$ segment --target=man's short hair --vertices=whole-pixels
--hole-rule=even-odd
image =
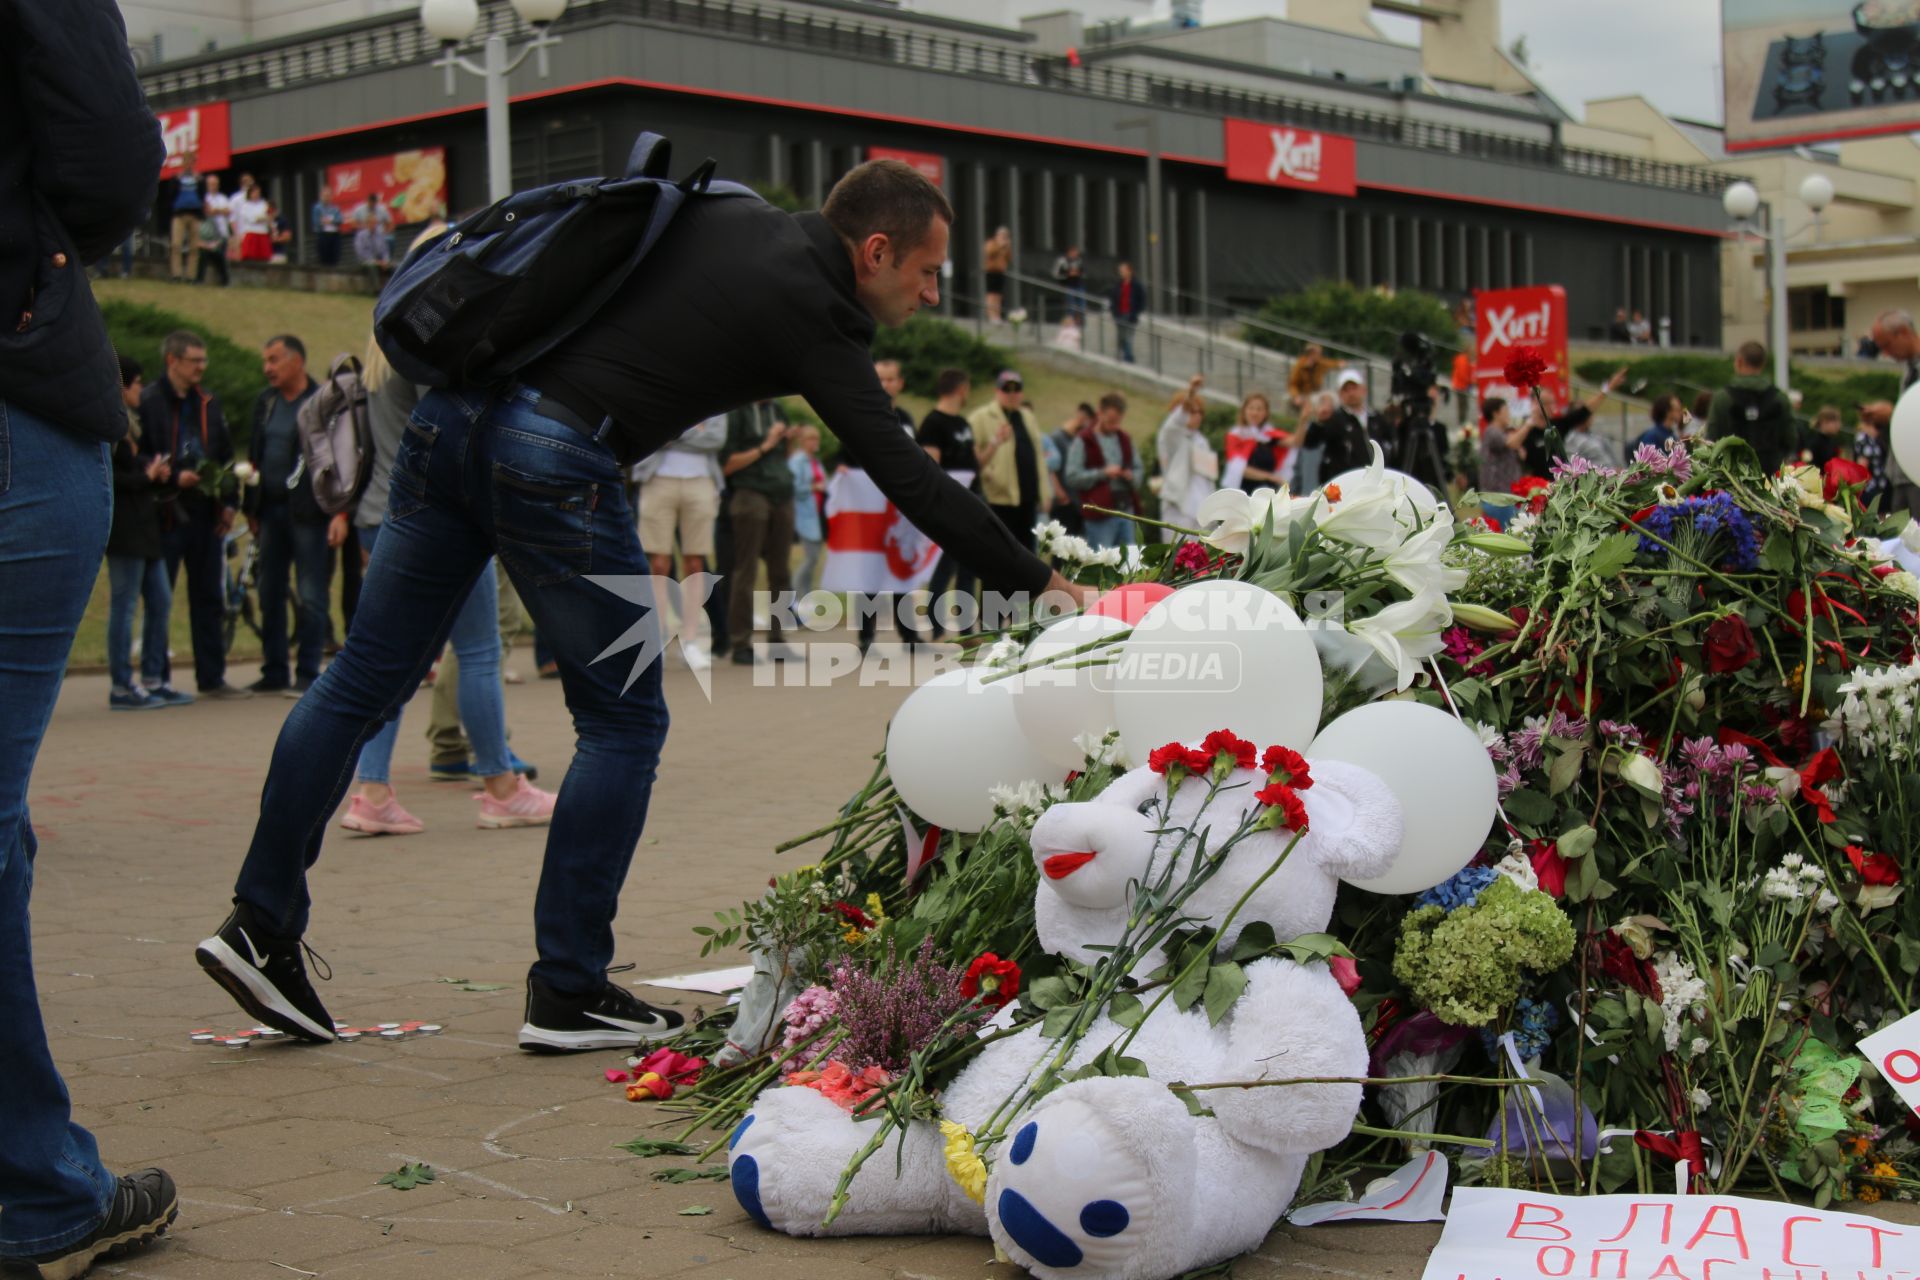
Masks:
[[[1481,418],[1484,423],[1490,423],[1507,404],[1506,398],[1494,396],[1483,400],[1481,406]]]
[[[966,370],[950,367],[941,370],[936,376],[935,385],[935,399],[943,398],[969,386],[972,381]]]
[[[1874,329],[1892,336],[1901,333],[1914,331],[1915,323],[1912,314],[1905,309],[1891,308],[1882,312],[1875,320]]]
[[[263,351],[277,344],[282,346],[289,352],[304,361],[307,354],[306,349],[302,341],[294,335],[288,334],[280,334],[270,338],[263,345]]]
[[[143,376],[143,370],[141,364],[133,357],[121,354],[118,358],[122,388],[130,386],[136,380]]]
[[[848,244],[858,246],[875,234],[885,235],[893,249],[896,265],[923,242],[936,217],[950,225],[955,221],[953,207],[939,188],[913,167],[899,160],[883,159],[862,163],[842,178],[830,191],[820,213]]]
[[[163,359],[175,359],[184,358],[191,350],[206,350],[205,341],[197,334],[191,331],[180,329],[168,333],[162,340],[161,348]]]
[[[1116,391],[1110,391],[1099,398],[1098,405],[1101,410],[1113,409],[1123,414],[1127,411],[1127,402],[1124,396]]]
[[[1742,344],[1736,351],[1736,358],[1738,362],[1754,369],[1763,369],[1767,361],[1767,349],[1759,342],[1750,340]]]

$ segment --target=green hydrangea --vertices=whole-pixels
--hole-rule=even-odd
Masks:
[[[1393,970],[1419,1003],[1450,1024],[1485,1027],[1520,996],[1525,972],[1546,973],[1566,963],[1572,956],[1576,936],[1571,922],[1546,892],[1524,889],[1503,875],[1482,891],[1474,905],[1447,911],[1435,905],[1417,909],[1403,919]]]

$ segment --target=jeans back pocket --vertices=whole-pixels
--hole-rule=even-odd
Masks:
[[[588,572],[592,562],[594,513],[601,499],[601,485],[594,481],[542,479],[497,462],[493,464],[492,511],[497,552],[512,572],[537,586],[553,585]]]

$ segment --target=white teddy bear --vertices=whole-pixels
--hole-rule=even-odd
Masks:
[[[1143,1023],[1125,1053],[1146,1063],[1149,1078],[1100,1076],[1055,1087],[1004,1129],[1011,1137],[987,1153],[992,1165],[982,1204],[970,1199],[947,1170],[943,1135],[932,1122],[918,1121],[867,1160],[851,1183],[848,1202],[830,1227],[822,1228],[838,1179],[880,1122],[855,1118],[812,1088],[780,1087],[764,1092],[730,1139],[729,1172],[737,1200],[762,1224],[793,1235],[985,1232],[1035,1276],[1160,1280],[1258,1247],[1290,1203],[1308,1159],[1348,1135],[1363,1093],[1356,1083],[1208,1090],[1211,1117],[1192,1114],[1167,1083],[1365,1076],[1368,1052],[1358,1015],[1326,966],[1269,957],[1247,965],[1245,991],[1219,1024],[1165,1001]],[[1268,783],[1265,772],[1235,769],[1195,824],[1209,788],[1201,778],[1187,778],[1166,810],[1166,778],[1143,766],[1120,777],[1091,802],[1055,804],[1032,831],[1032,852],[1043,873],[1035,904],[1038,939],[1049,950],[1091,964],[1125,929],[1132,889],[1157,880],[1170,856],[1188,864],[1197,843],[1177,833],[1197,825],[1216,850],[1246,815],[1263,807],[1253,794]],[[1264,920],[1281,940],[1327,929],[1340,879],[1373,877],[1387,870],[1400,848],[1403,811],[1388,786],[1363,768],[1323,760],[1311,763],[1312,785],[1301,791],[1309,830],[1236,915],[1219,945],[1228,947],[1247,924]],[[1054,1051],[1037,1026],[986,1046],[942,1096],[942,1115],[976,1134]],[[1285,828],[1243,836],[1182,912],[1216,929],[1293,839]],[[1090,1062],[1127,1034],[1102,1015],[1074,1049],[1064,1073]],[[1134,968],[1141,978],[1163,962],[1154,954]],[[1189,866],[1175,864],[1171,884],[1183,883]]]

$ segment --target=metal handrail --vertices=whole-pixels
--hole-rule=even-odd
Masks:
[[[1334,130],[1379,142],[1521,164],[1704,195],[1718,195],[1734,175],[1665,162],[1565,147],[1556,139],[1546,142],[1407,117],[1403,106],[1411,94],[1381,93],[1404,110],[1372,110],[1292,95],[1243,89],[1100,63],[1074,66],[1066,58],[1032,53],[1023,33],[1009,32],[1005,41],[993,42],[905,24],[889,25],[761,0],[574,0],[558,24],[564,29],[619,17],[652,24],[710,31],[729,39],[829,50],[848,57],[1072,92],[1077,96]],[[438,51],[410,10],[328,30],[160,64],[140,76],[150,102],[160,106],[185,104],[217,94],[242,95],[431,59]],[[516,29],[519,21],[505,0],[484,0],[475,38]]]

